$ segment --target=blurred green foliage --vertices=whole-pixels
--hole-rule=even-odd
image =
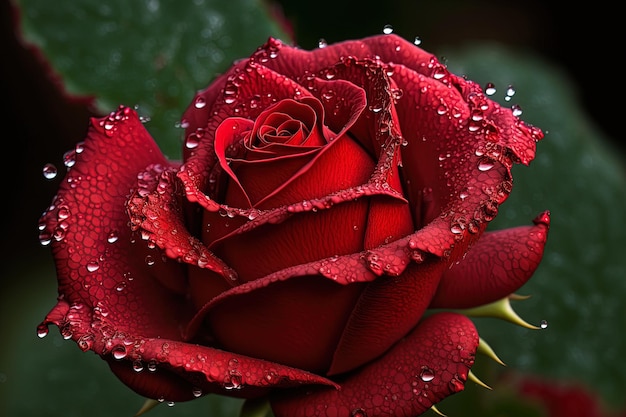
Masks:
[[[18,0],[22,13],[23,32],[27,41],[41,48],[68,92],[74,95],[96,97],[97,113],[108,114],[121,104],[137,108],[140,115],[150,119],[147,128],[159,143],[165,154],[172,158],[181,157],[182,129],[176,127],[184,110],[197,90],[204,89],[212,78],[229,67],[234,59],[248,56],[271,35],[288,41],[288,36],[271,16],[271,10],[260,0],[198,0],[181,2],[168,0],[108,1],[84,0],[62,3],[39,0]]]

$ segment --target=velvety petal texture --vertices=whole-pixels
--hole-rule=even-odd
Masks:
[[[382,35],[306,51],[271,38],[247,59],[240,60],[196,95],[181,119],[185,132],[183,161],[169,161],[162,155],[133,109],[125,107],[93,121],[86,140],[76,148],[76,161],[40,223],[41,242],[51,243],[59,281],[59,299],[40,327],[42,333],[53,323],[82,349],[98,353],[120,379],[139,394],[159,400],[185,401],[210,392],[245,398],[269,397],[276,416],[415,416],[464,387],[480,338],[468,317],[448,312],[429,313],[429,309],[455,309],[479,306],[506,297],[530,279],[542,257],[549,226],[549,212],[541,213],[531,226],[484,232],[512,190],[512,165],[530,163],[543,133],[488,98],[477,84],[451,72],[432,55],[395,35]]]

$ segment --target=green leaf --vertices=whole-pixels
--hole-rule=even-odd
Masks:
[[[165,153],[173,159],[181,156],[182,130],[176,126],[196,91],[205,88],[216,75],[226,70],[234,60],[248,56],[271,36],[289,41],[288,37],[271,17],[269,10],[261,0],[200,0],[179,2],[170,0],[113,1],[85,0],[69,2],[57,2],[45,0],[19,0],[25,39],[39,47],[69,93],[81,96],[95,96],[98,112],[104,115],[116,109],[119,105],[136,106],[140,115],[150,119],[146,126]]]
[[[450,69],[484,85],[490,81],[496,85],[497,91],[494,97],[504,105],[518,104],[523,112],[521,118],[543,129],[547,136],[538,144],[536,159],[528,167],[514,166],[514,186],[510,198],[501,206],[499,215],[489,228],[495,229],[528,224],[535,215],[546,209],[551,210],[552,220],[544,259],[533,277],[518,293],[533,295],[529,300],[515,302],[514,308],[527,320],[538,325],[544,318],[548,323],[548,329],[534,331],[487,319],[476,320],[482,337],[490,344],[509,368],[553,378],[579,381],[600,392],[611,405],[624,404],[623,389],[626,385],[622,354],[626,351],[626,316],[623,304],[626,294],[626,258],[624,254],[624,232],[626,228],[626,172],[623,159],[582,111],[575,87],[559,69],[527,55],[512,53],[493,45],[477,45],[465,49],[449,50],[444,53]],[[513,85],[516,92],[509,101],[504,101],[508,84]]]

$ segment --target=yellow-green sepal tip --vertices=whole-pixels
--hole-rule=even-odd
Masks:
[[[148,412],[161,403],[161,402],[158,401],[153,399],[146,399],[146,400],[140,409],[135,413],[134,417],[138,417]]]
[[[433,404],[430,408],[431,410],[437,414],[442,417],[448,417],[443,413],[434,405]]]
[[[468,374],[468,379],[482,387],[487,389],[489,390],[493,390],[493,388],[492,388],[481,380],[470,370]]]
[[[483,338],[479,337],[479,344],[477,350],[477,352],[483,355],[488,357],[493,360],[499,364],[503,366],[507,365],[500,359],[492,348]]]
[[[488,304],[472,308],[460,310],[459,312],[470,317],[489,317],[502,319],[525,328],[536,330],[540,329],[540,327],[532,325],[521,318],[512,308],[510,302],[510,297],[505,297],[501,299]]]

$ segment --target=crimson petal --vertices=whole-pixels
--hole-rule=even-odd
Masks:
[[[127,226],[128,220],[124,207],[131,190],[138,185],[137,173],[150,165],[169,165],[132,109],[123,107],[101,119],[93,119],[86,139],[52,204],[42,217],[43,233],[55,236],[51,244],[56,266],[59,285],[59,301],[42,325],[57,324],[65,337],[75,339],[83,350],[95,349],[100,354],[111,349],[106,343],[115,331],[150,336],[172,337],[179,334],[176,319],[182,307],[176,294],[180,294],[181,288],[167,278],[179,273],[180,266],[173,263],[166,263],[137,236],[131,234]],[[173,313],[155,322],[154,316],[161,316],[162,308]],[[146,264],[147,257],[155,257],[153,268]]]
[[[324,385],[337,389],[337,385],[328,379],[297,369],[208,347],[164,339],[145,339],[126,351],[125,358],[117,359],[113,355],[106,358],[113,372],[124,382],[140,394],[149,398],[171,401],[185,401],[193,399],[202,394],[217,393],[233,397],[252,398],[266,394],[272,388],[284,389],[303,385]]]
[[[434,297],[429,308],[469,308],[489,303],[502,298],[512,293],[522,286],[532,275],[538,266],[542,258],[548,232],[550,220],[548,211],[537,216],[533,221],[534,226],[524,226],[485,233],[481,238],[469,251],[466,257],[444,274]]]
[[[276,417],[312,417],[357,416],[379,417],[386,416],[417,416],[446,397],[462,390],[473,362],[479,339],[474,325],[467,317],[453,313],[439,313],[425,319],[405,338],[401,340],[384,356],[340,381],[341,390],[321,389],[308,387],[276,393],[271,399],[272,409]]]

